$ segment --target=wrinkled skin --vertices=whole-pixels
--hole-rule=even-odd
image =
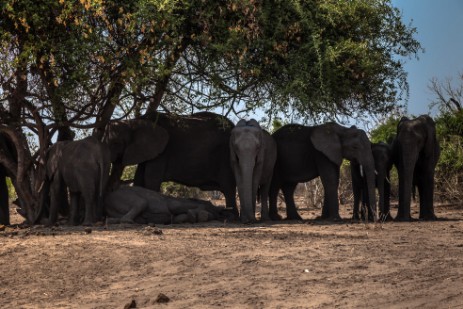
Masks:
[[[110,166],[110,155],[106,145],[100,142],[94,137],[88,137],[79,141],[65,142],[59,142],[52,146],[48,152],[47,157],[47,189],[49,185],[50,205],[48,224],[52,225],[57,222],[57,216],[60,206],[63,202],[63,192],[69,191],[71,202],[69,222],[72,224],[80,224],[79,211],[79,203],[81,198],[85,206],[83,225],[90,225],[103,216],[103,195],[106,188]]]
[[[256,222],[255,213],[257,193],[259,188],[261,200],[261,220],[269,220],[268,201],[267,201],[271,180],[276,159],[276,144],[271,135],[260,127],[256,120],[253,119],[249,121],[240,120],[232,131],[230,139],[230,159],[237,185],[240,201],[240,218],[243,223]]]
[[[115,190],[120,184],[120,180],[124,167],[141,163],[155,158],[164,151],[169,139],[169,136],[166,130],[155,123],[151,121],[142,119],[132,119],[134,120],[118,121],[111,122],[106,128],[103,142],[107,144],[110,151],[110,156],[112,165],[111,174],[108,186],[110,191]]]
[[[5,178],[9,176],[5,167],[0,164],[0,225],[10,225],[9,211],[9,207],[8,190]],[[0,151],[9,158],[15,161],[16,153],[13,144],[6,136],[0,134]]]
[[[380,213],[380,221],[388,221],[392,220],[390,213],[390,171],[393,165],[392,150],[391,145],[384,143],[376,143],[371,145],[375,165],[376,179],[376,187],[379,193],[379,200],[378,204]],[[361,174],[359,164],[351,163],[352,189],[353,187],[354,202],[353,219],[359,220],[360,218],[365,219],[365,215],[363,209],[361,215],[359,209],[360,200],[366,208],[368,197],[366,193],[365,179]]]
[[[418,189],[420,200],[420,219],[431,220],[436,219],[433,203],[434,191],[434,176],[435,170],[440,154],[440,148],[436,136],[435,124],[431,117],[423,115],[411,120],[405,117],[400,120],[397,129],[397,135],[393,145],[393,154],[399,177],[399,205],[396,220],[401,221],[407,221],[411,220],[410,207],[412,188],[415,184]]]
[[[376,198],[374,192],[375,177],[373,156],[371,150],[371,144],[364,131],[354,128],[347,128],[334,123],[328,123],[322,125],[310,127],[299,125],[286,125],[275,132],[273,136],[277,144],[277,160],[270,190],[270,217],[275,220],[280,218],[277,212],[277,200],[279,189],[282,189],[285,198],[287,214],[287,219],[301,219],[298,213],[294,202],[294,191],[298,183],[309,181],[319,176],[325,191],[321,219],[340,220],[339,211],[338,191],[340,172],[340,167],[344,158],[362,165],[365,175],[369,200],[368,216],[371,220],[375,220]]]
[[[237,214],[235,197],[236,193],[236,184],[230,164],[229,156],[230,152],[229,147],[230,132],[234,126],[227,118],[210,112],[204,112],[187,116],[170,116],[159,113],[146,117],[167,131],[169,138],[164,151],[154,159],[144,162],[138,165],[134,181],[134,185],[144,187],[159,192],[161,183],[167,181],[173,181],[188,186],[197,187],[203,190],[218,190],[224,194],[226,201],[226,207],[234,209]]]
[[[223,209],[216,207],[209,202],[195,199],[190,199],[170,197],[154,191],[140,187],[132,187],[122,186],[117,190],[108,194],[105,198],[105,210],[108,215],[108,219],[110,223],[135,223],[144,224],[151,223],[160,224],[183,223],[187,222],[192,223],[224,219],[226,218]]]

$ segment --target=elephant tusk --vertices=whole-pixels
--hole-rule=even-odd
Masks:
[[[389,183],[390,185],[390,181],[388,177],[385,177],[385,178],[388,184]]]
[[[376,177],[378,174],[378,172],[375,168],[375,172],[374,170]]]
[[[363,167],[364,166],[360,165],[360,174],[363,179],[364,175]]]
[[[44,185],[44,183],[45,181],[42,181],[38,189],[39,194],[42,190]]]

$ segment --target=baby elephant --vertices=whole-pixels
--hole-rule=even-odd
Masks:
[[[215,206],[209,202],[195,199],[178,198],[162,195],[161,193],[140,187],[122,187],[115,191],[108,194],[105,199],[105,208],[109,223],[135,223],[144,224],[151,223],[160,224],[183,223],[187,222],[192,223],[214,220],[226,219],[226,216],[221,208]]]
[[[237,185],[240,201],[240,218],[243,223],[248,223],[256,221],[255,217],[256,199],[259,190],[261,201],[261,220],[269,220],[268,195],[277,154],[277,148],[276,143],[271,135],[260,127],[256,120],[252,119],[248,121],[240,120],[231,132],[230,141],[230,159]]]

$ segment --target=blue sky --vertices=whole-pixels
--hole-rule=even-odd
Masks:
[[[448,77],[452,77],[456,79],[459,72],[463,72],[463,0],[392,0],[392,4],[402,11],[403,21],[406,24],[412,23],[412,26],[416,27],[418,32],[416,38],[422,45],[426,52],[419,54],[419,59],[406,59],[405,69],[408,74],[408,80],[410,87],[410,94],[408,102],[408,113],[415,115],[425,114],[429,112],[429,106],[434,96],[428,88],[430,81],[433,77],[442,80]],[[432,114],[437,113],[434,109]]]

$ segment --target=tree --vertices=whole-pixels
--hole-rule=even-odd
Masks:
[[[431,109],[436,106],[439,112],[436,122],[436,128],[441,150],[440,159],[437,167],[436,180],[437,193],[447,200],[461,201],[463,194],[461,187],[463,180],[463,101],[463,73],[459,73],[456,80],[449,77],[442,81],[434,78],[430,81],[429,88],[436,97],[430,105]]]
[[[417,29],[403,24],[400,13],[388,0],[335,1],[331,0],[235,0],[227,1],[195,0],[191,1],[123,0],[110,1],[92,0],[69,1],[41,0],[4,0],[0,6],[0,100],[0,129],[18,148],[17,161],[0,154],[0,163],[7,167],[31,223],[39,198],[43,172],[41,160],[57,131],[57,140],[73,139],[75,129],[93,129],[96,135],[101,136],[108,121],[113,118],[131,116],[159,110],[178,113],[215,109],[226,115],[246,113],[260,108],[271,117],[279,113],[297,112],[303,118],[317,119],[342,115],[384,114],[397,107],[396,102],[407,91],[406,74],[399,56],[406,57],[416,54],[422,49],[414,37]]]

